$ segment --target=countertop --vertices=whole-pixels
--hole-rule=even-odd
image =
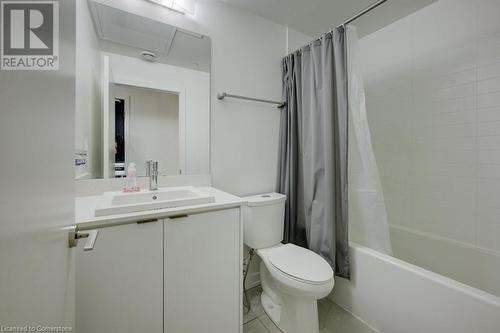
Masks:
[[[96,228],[107,227],[115,225],[166,218],[179,215],[200,213],[210,211],[239,207],[247,201],[243,199],[212,187],[196,187],[200,190],[215,197],[215,202],[206,204],[169,208],[114,215],[95,217],[95,210],[98,206],[101,199],[101,195],[77,197],[75,203],[75,216],[76,224],[79,230],[87,230]]]

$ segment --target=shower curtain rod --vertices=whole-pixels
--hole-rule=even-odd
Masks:
[[[217,95],[218,100],[222,100],[226,97],[240,99],[254,101],[265,103],[276,104],[278,108],[282,108],[287,104],[284,102],[274,101],[270,100],[248,97],[237,95],[229,94],[225,92],[222,92]]]
[[[337,29],[345,26],[352,22],[371,11],[384,3],[388,1],[389,0],[378,0],[372,4],[356,14],[342,23],[336,27]],[[321,36],[306,44],[307,45],[311,45],[314,41],[321,40]],[[290,54],[294,53],[296,51],[289,53]],[[334,30],[333,28],[330,32]]]
[[[339,28],[346,25],[350,23],[369,12],[386,2],[389,0],[379,0],[361,11],[347,20],[343,23],[336,27]]]

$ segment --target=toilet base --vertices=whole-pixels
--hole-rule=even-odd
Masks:
[[[261,295],[261,303],[265,312],[268,316],[273,322],[276,326],[279,326],[280,319],[281,307],[280,305],[274,303],[270,297],[264,292],[262,292]]]
[[[275,304],[271,298],[263,291],[261,295],[261,301],[265,312],[269,317],[283,333],[319,333],[319,325],[317,305],[317,300],[302,300],[288,295],[282,294],[280,295],[281,305]]]

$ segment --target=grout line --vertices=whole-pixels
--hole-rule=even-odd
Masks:
[[[271,332],[267,327],[262,321],[262,319],[261,321],[259,316],[258,318],[257,318],[262,326],[263,326],[267,333],[271,333]],[[274,323],[273,324],[274,326]]]
[[[246,322],[243,326],[247,325],[251,323],[256,320],[258,320],[258,319],[257,315],[256,317]]]
[[[257,317],[259,320],[269,333],[273,333],[267,327],[261,319],[261,318],[266,317],[271,323],[278,331],[279,332],[283,332],[272,320],[265,311],[261,314],[261,315]]]

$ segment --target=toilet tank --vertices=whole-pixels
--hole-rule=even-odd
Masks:
[[[251,248],[256,249],[266,248],[280,243],[283,239],[284,223],[285,195],[277,193],[266,193],[242,198],[248,202],[243,208],[244,239],[244,243]]]

